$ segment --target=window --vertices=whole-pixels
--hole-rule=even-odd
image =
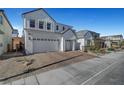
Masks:
[[[59,26],[57,24],[56,29],[57,30],[59,30]]]
[[[44,29],[44,22],[43,21],[39,21],[39,27],[40,29]]]
[[[65,29],[65,27],[63,27],[63,32]]]
[[[4,44],[0,43],[0,47],[4,46],[2,45]]]
[[[91,46],[91,41],[89,40],[87,40],[87,46]]]
[[[47,30],[51,30],[51,23],[47,23]]]
[[[41,41],[45,40],[41,38]]]
[[[36,38],[33,38],[33,40],[36,40]]]
[[[31,35],[31,33],[28,33],[28,35]]]
[[[35,26],[35,20],[32,20],[31,18],[30,23],[30,27],[34,28]]]
[[[37,40],[40,40],[38,37]]]
[[[0,23],[2,26],[3,23],[3,19],[1,15],[0,17]]]
[[[50,39],[47,40],[50,41]]]
[[[29,40],[31,40],[31,37],[29,37]]]

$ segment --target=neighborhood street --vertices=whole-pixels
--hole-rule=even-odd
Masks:
[[[106,85],[124,85],[124,59],[120,64],[115,67],[111,72],[106,75],[101,79],[94,84],[99,85],[101,85],[99,84]]]
[[[34,75],[24,78],[14,81],[6,83],[7,84],[18,85],[35,85],[33,84],[40,85],[73,85],[77,84],[78,85],[82,84],[83,85],[88,85],[101,84],[99,85],[108,84],[124,84],[124,77],[123,79],[124,73],[123,75],[124,70],[123,65],[124,67],[124,52],[118,52],[114,53],[107,54],[106,55],[84,61],[73,64],[72,64],[62,67],[45,72],[38,74]],[[1,84],[5,84],[4,82],[1,82]]]

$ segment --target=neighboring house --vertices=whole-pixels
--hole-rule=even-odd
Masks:
[[[57,22],[43,9],[35,9],[37,10],[30,11],[22,14],[23,18],[24,25],[23,27],[25,42],[25,50],[27,54],[29,54],[41,52],[58,51],[64,51],[75,50],[76,38],[75,30],[72,29],[72,26],[67,25],[63,24],[61,24]]]
[[[12,47],[13,51],[22,51],[24,47],[24,42],[22,37],[13,37],[12,40]]]
[[[12,32],[12,37],[18,37],[19,34],[17,29],[14,29]]]
[[[22,51],[24,46],[24,42],[22,37],[18,37],[19,34],[17,29],[14,29],[12,33],[12,50],[15,51]]]
[[[3,43],[4,45],[3,38],[4,32],[0,30],[0,56],[3,52],[4,54],[4,48]]]
[[[99,38],[100,34],[89,30],[82,30],[77,32],[76,31],[77,39],[77,44],[76,49],[78,49],[79,47],[79,49],[84,51],[85,49],[85,47],[93,46],[95,44],[95,40]]]
[[[13,28],[8,19],[7,18],[7,17],[2,9],[1,11],[0,9],[0,55],[6,52],[8,52],[12,50],[12,34]]]
[[[123,40],[123,36],[121,35],[112,35],[110,36],[102,36],[101,39],[102,39],[106,42],[104,42],[107,48],[116,47],[120,47],[120,45]]]

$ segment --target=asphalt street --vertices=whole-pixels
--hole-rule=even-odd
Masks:
[[[30,76],[31,77],[24,78],[14,81],[8,82],[7,85],[42,85],[121,85],[119,84],[123,85],[124,83],[124,52],[115,52],[117,53],[112,53],[104,55],[105,56],[99,56],[101,57],[91,59],[77,63],[73,64],[63,67],[52,70],[38,74]],[[0,84],[5,84],[4,80],[3,82],[0,82]]]
[[[95,84],[98,85],[124,85],[124,60],[119,64],[111,71],[101,79],[96,82]],[[123,57],[123,59],[124,59],[124,58]]]

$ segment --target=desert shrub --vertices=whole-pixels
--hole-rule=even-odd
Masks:
[[[106,50],[111,51],[115,51],[115,49],[113,48],[109,48]]]
[[[103,54],[107,53],[106,52],[106,49],[102,48],[98,50],[100,51],[99,52]]]
[[[89,50],[93,51],[98,50],[98,48],[94,46],[90,46],[89,49]]]
[[[95,46],[90,46],[89,49],[90,50],[92,51],[95,50]]]
[[[121,49],[124,49],[124,46],[121,46]]]
[[[120,45],[123,50],[124,48],[124,41],[122,41]]]
[[[99,54],[103,54],[107,53],[107,52],[105,48],[101,48],[94,46],[90,46],[89,48],[88,46],[88,50],[94,53]]]
[[[121,44],[122,45],[124,46],[124,41],[122,41]]]
[[[88,50],[93,52],[98,53],[100,48],[99,48],[95,46],[90,46],[88,49]]]

